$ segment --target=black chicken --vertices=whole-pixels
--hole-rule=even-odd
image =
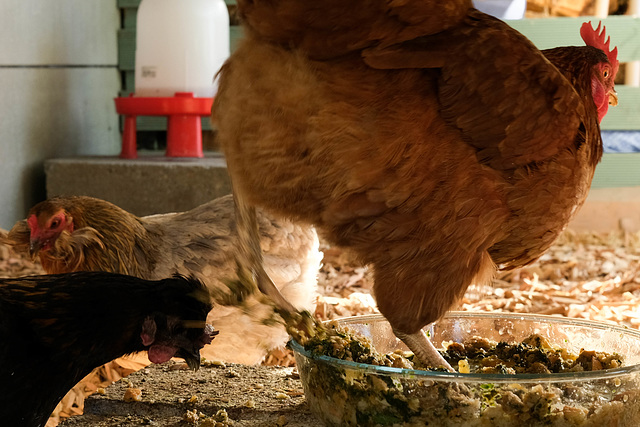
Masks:
[[[0,280],[0,340],[3,344],[0,350],[0,424],[12,426],[44,426],[52,411],[67,391],[94,368],[126,354],[148,350],[151,362],[160,363],[175,357],[183,357],[191,369],[198,369],[200,360],[199,350],[218,333],[204,321],[211,307],[208,291],[199,281],[178,276],[158,281],[149,281],[123,275],[101,272],[81,272],[68,274],[37,276]]]

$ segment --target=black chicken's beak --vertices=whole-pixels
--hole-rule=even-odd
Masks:
[[[36,258],[39,252],[42,247],[42,243],[39,238],[35,238],[30,240],[29,253],[30,256],[32,261]]]
[[[176,356],[184,359],[188,366],[191,370],[196,371],[199,369],[201,360],[200,354],[198,349],[193,349],[189,350],[182,348],[177,352]]]

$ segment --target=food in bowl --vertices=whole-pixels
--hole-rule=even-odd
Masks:
[[[304,345],[292,342],[306,397],[313,412],[328,426],[393,426],[397,425],[464,426],[640,426],[640,333],[626,328],[595,322],[554,317],[516,314],[451,313],[428,330],[434,344],[442,344],[443,354],[453,365],[471,373],[455,373],[414,369],[412,356],[394,335],[388,322],[381,316],[367,316],[345,319],[337,322],[354,333],[340,339],[310,338]]]

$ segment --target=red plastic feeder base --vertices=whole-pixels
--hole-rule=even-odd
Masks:
[[[121,97],[115,98],[116,111],[120,114],[125,116],[122,144],[121,158],[133,159],[137,158],[136,132],[136,116],[168,116],[167,135],[167,142],[166,157],[203,157],[201,126],[200,116],[210,116],[213,98],[195,98],[191,92],[177,92],[174,97],[136,97],[132,94],[128,97]]]

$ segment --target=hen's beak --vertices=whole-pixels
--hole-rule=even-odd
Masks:
[[[42,247],[42,243],[39,238],[35,238],[30,240],[29,253],[30,256],[32,261],[34,261]]]
[[[611,90],[613,91],[609,92],[609,105],[613,106],[617,106],[618,102],[618,98],[617,93],[615,90]]]

